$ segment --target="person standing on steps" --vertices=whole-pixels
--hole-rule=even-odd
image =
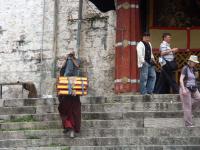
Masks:
[[[67,133],[68,131],[70,132],[69,134],[71,138],[74,138],[75,136],[75,132],[78,133],[80,132],[81,120],[81,107],[80,96],[74,95],[61,95],[57,98],[59,99],[59,104],[58,108],[60,116],[62,120],[62,124],[64,129],[63,133]],[[80,60],[75,57],[75,53],[74,50],[69,50],[71,51],[67,54],[65,62],[63,64],[60,72],[60,76],[80,76],[80,69],[79,71],[80,65]]]
[[[183,112],[184,110],[184,116],[185,126],[188,127],[193,127],[192,116],[192,109],[194,109],[200,106],[200,94],[197,86],[196,79],[198,77],[198,73],[195,69],[196,64],[198,64],[199,63],[198,58],[197,56],[193,55],[192,54],[188,60],[188,64],[183,67],[181,72],[180,81],[180,98],[182,102]]]
[[[169,33],[163,33],[162,39],[163,37],[163,41],[160,45],[160,50],[161,56],[159,59],[159,61],[161,65],[161,70],[157,85],[156,86],[156,93],[159,94],[169,94],[170,92],[170,86],[172,89],[173,93],[178,94],[179,90],[179,87],[175,79],[175,72],[177,69],[177,64],[175,60],[175,54],[178,50],[178,48],[172,48],[172,50],[170,46],[171,38],[171,34]]]
[[[137,45],[136,49],[137,49],[138,67],[140,70],[140,92],[142,95],[151,94],[153,93],[154,88],[156,80],[155,65],[154,67],[155,61],[154,56],[152,51],[152,47],[150,41],[150,35],[148,32],[144,32],[142,36],[142,41],[140,41]]]

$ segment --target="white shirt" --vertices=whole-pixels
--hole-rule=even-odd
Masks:
[[[138,64],[138,68],[141,68],[145,61],[145,46],[141,40],[137,45],[136,49],[137,51],[137,56]],[[154,57],[152,51],[152,46],[150,42],[148,42],[150,46],[151,50],[151,58],[154,59]]]

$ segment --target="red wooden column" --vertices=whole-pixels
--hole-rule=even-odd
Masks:
[[[115,60],[115,92],[118,93],[133,92],[137,91],[138,87],[138,76],[137,59],[136,46],[138,39],[139,41],[140,33],[140,27],[139,4],[139,0],[117,0],[117,6],[116,10],[117,16],[117,23],[115,55],[116,55]]]

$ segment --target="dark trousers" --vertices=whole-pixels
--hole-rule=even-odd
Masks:
[[[177,93],[175,94],[179,93],[179,87],[175,79],[175,72],[170,70],[167,70],[169,69],[165,66],[167,65],[164,65],[161,70],[160,76],[159,77],[158,82],[156,86],[156,93],[159,94],[169,94],[170,92],[170,86],[172,89],[173,93]]]

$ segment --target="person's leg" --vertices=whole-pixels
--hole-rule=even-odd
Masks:
[[[169,87],[166,77],[164,68],[163,70],[162,68],[160,74],[157,85],[156,86],[156,93],[159,94],[168,94],[169,92]]]
[[[67,133],[72,127],[73,129],[73,121],[70,120],[72,120],[71,118],[72,114],[71,111],[72,113],[71,108],[72,108],[71,105],[72,104],[71,101],[72,101],[70,96],[66,95],[68,96],[59,96],[59,104],[58,108],[60,116],[62,120],[62,124],[64,129],[63,133]]]
[[[63,127],[65,130],[65,126],[64,123],[66,118],[67,118],[66,114],[63,103],[64,103],[64,101],[63,96],[59,96],[58,98],[59,102],[58,109],[62,122]]]
[[[177,83],[176,82],[175,76],[175,72],[174,72],[170,70],[169,69],[166,65],[164,66],[163,66],[162,70],[166,81],[169,86],[169,91],[165,94],[170,93],[170,87],[172,87],[173,93],[178,93],[179,91],[179,87]]]
[[[148,71],[148,63],[147,65],[146,61],[140,69],[140,92],[142,95],[147,94],[147,90],[146,87],[147,83]]]
[[[184,110],[184,116],[185,126],[191,126],[192,124],[192,103],[191,92],[187,89],[186,88],[187,94],[183,95],[182,89],[180,87],[180,98],[182,102],[183,112]]]
[[[176,79],[175,72],[171,71],[168,71],[169,76],[170,78],[169,83],[172,88],[172,90],[174,94],[178,94],[179,92],[179,87],[176,81]]]
[[[81,120],[81,106],[80,97],[78,96],[74,96],[73,107],[72,105],[73,109],[73,113],[74,127],[73,127],[75,132],[78,132],[76,133],[80,132]]]
[[[147,86],[146,84],[147,89],[147,93],[152,94],[153,93],[156,80],[156,74],[154,66],[150,65],[149,65],[148,69],[148,73]]]

